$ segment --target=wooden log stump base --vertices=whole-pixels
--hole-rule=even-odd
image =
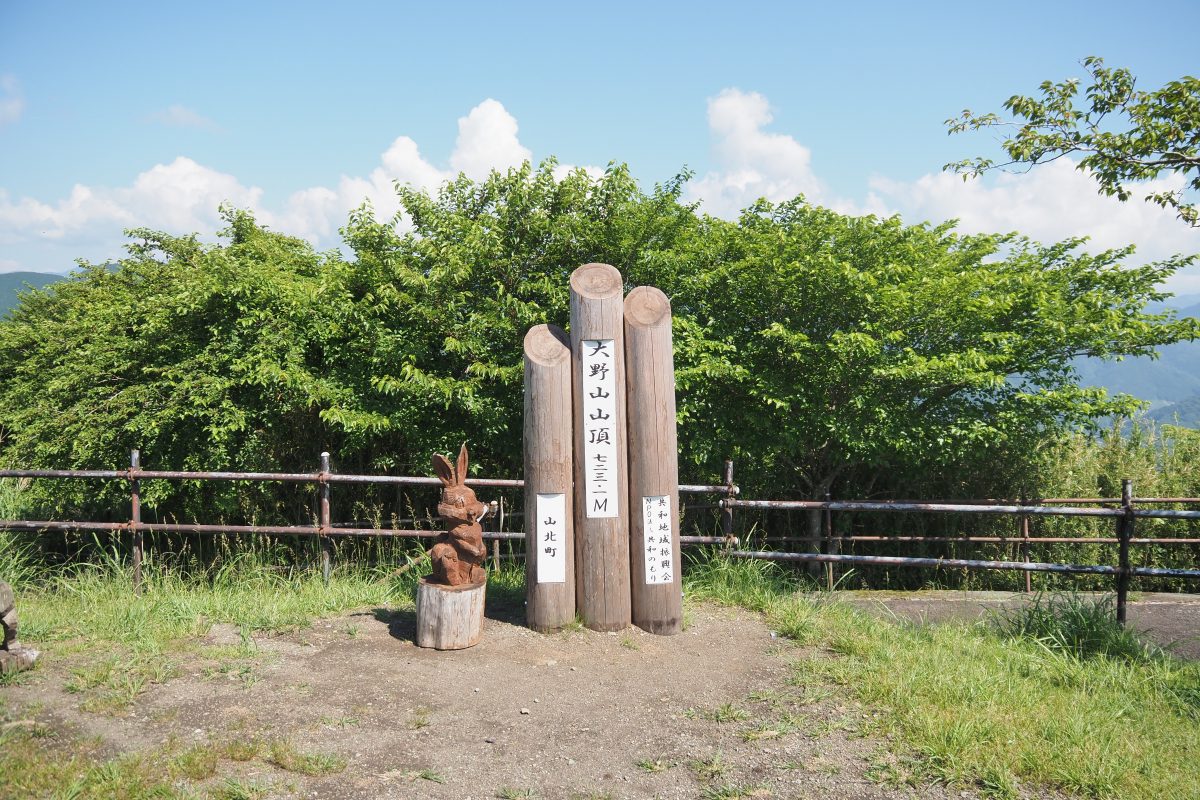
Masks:
[[[422,578],[418,585],[416,600],[416,644],[421,647],[443,650],[458,650],[472,647],[480,641],[483,627],[486,581],[455,586],[432,582],[429,578]]]

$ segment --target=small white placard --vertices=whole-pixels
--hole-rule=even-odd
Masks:
[[[616,437],[616,387],[614,341],[610,339],[586,340],[582,341],[581,361],[583,396],[583,424],[585,491],[585,517],[590,518],[613,518],[618,516],[618,489],[620,477],[616,473],[617,458]]]
[[[673,560],[673,516],[669,496],[643,496],[643,540],[645,571],[645,581],[647,585],[672,583],[675,576]]]
[[[566,572],[566,543],[565,497],[564,493],[543,494],[539,493],[536,497],[536,511],[537,583],[564,583]]]

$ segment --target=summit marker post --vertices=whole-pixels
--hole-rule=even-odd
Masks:
[[[526,618],[528,626],[543,633],[558,630],[573,622],[576,614],[572,466],[573,437],[572,365],[570,340],[561,329],[552,325],[539,325],[530,329],[524,340],[524,453],[526,544]]]
[[[624,301],[629,461],[629,506],[632,591],[632,623],[653,634],[670,635],[682,632],[678,481],[678,457],[671,307],[668,297],[656,287],[642,286],[631,291]]]
[[[574,407],[574,498],[577,611],[586,627],[600,631],[617,631],[629,626],[631,619],[630,571],[628,520],[629,512],[626,427],[623,278],[612,265],[593,263],[581,266],[571,274],[570,311]]]

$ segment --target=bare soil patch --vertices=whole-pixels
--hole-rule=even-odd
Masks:
[[[789,664],[799,658],[826,657],[774,638],[757,614],[711,606],[689,607],[687,631],[675,637],[656,637],[632,628],[616,635],[579,630],[544,636],[521,626],[518,612],[491,611],[481,644],[462,652],[437,652],[413,646],[415,620],[411,610],[368,609],[315,623],[310,629],[247,641],[229,626],[214,626],[203,644],[172,655],[177,675],[147,688],[128,710],[112,715],[83,712],[79,695],[64,691],[75,655],[48,659],[21,685],[1,689],[10,706],[33,713],[59,734],[98,738],[99,751],[107,755],[156,748],[173,739],[177,746],[245,740],[290,741],[300,752],[333,755],[347,765],[335,774],[312,776],[285,770],[261,757],[239,762],[224,757],[206,787],[233,777],[268,788],[265,796],[327,798],[602,798],[776,797],[797,798],[971,797],[974,793],[934,786],[905,786],[903,763],[887,752],[886,743],[865,734],[871,714],[829,687],[792,685]],[[237,649],[256,651],[248,659],[235,656]]]

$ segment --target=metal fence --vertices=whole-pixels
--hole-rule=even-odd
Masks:
[[[1200,538],[1151,538],[1134,536],[1138,518],[1200,521],[1200,511],[1145,507],[1170,504],[1200,505],[1200,498],[1134,498],[1131,480],[1124,480],[1121,498],[1050,498],[1034,504],[991,500],[969,502],[845,501],[765,500],[742,499],[733,478],[733,461],[725,461],[722,484],[679,486],[680,494],[720,495],[718,502],[683,504],[684,509],[718,509],[722,536],[680,536],[682,545],[721,544],[732,557],[826,564],[831,585],[833,564],[853,564],[977,570],[1008,570],[1024,572],[1027,578],[1032,573],[1111,575],[1115,577],[1118,621],[1124,623],[1130,581],[1137,577],[1200,578],[1200,570],[1132,566],[1129,548],[1138,545],[1200,544]],[[366,527],[333,523],[331,507],[331,487],[335,484],[369,484],[440,487],[437,477],[344,474],[331,471],[329,453],[321,453],[318,470],[312,473],[214,472],[142,469],[138,450],[132,450],[129,468],[118,470],[0,470],[0,478],[92,479],[128,481],[130,489],[130,514],[128,522],[25,520],[0,520],[0,529],[126,531],[132,536],[134,590],[141,591],[145,532],[173,532],[211,534],[252,534],[319,537],[321,543],[323,575],[330,576],[333,537],[379,537],[432,538],[441,534],[439,530]],[[140,481],[144,479],[238,481],[314,484],[319,492],[315,524],[284,526],[146,522],[142,520]],[[1022,522],[1021,537],[986,536],[908,536],[834,535],[831,519],[831,512],[943,513],[1017,516]],[[734,510],[795,510],[824,512],[823,534],[819,537],[767,537],[765,541],[808,541],[809,551],[743,550],[734,534]],[[844,542],[945,542],[1008,543],[1021,546],[1024,560],[1018,561],[843,554]],[[1105,543],[1118,545],[1117,565],[1040,562],[1029,560],[1029,546],[1038,543]],[[1114,537],[1030,537],[1028,521],[1032,517],[1081,517],[1114,519]],[[524,480],[472,478],[465,482],[476,487],[522,489]],[[493,557],[499,559],[498,545],[501,540],[524,540],[525,533],[493,530],[482,534],[493,542]],[[822,540],[829,552],[819,552]]]
[[[151,470],[141,468],[139,450],[131,450],[129,468],[117,470],[0,470],[0,478],[111,480],[128,481],[130,488],[130,516],[127,522],[36,520],[0,520],[0,529],[66,531],[83,530],[131,533],[134,589],[141,591],[145,532],[216,534],[253,534],[287,536],[317,537],[321,540],[323,576],[328,580],[332,562],[332,538],[339,537],[435,538],[443,532],[438,530],[346,526],[332,522],[331,485],[340,484],[441,487],[439,479],[431,477],[347,474],[332,472],[329,452],[320,453],[319,469],[312,473],[233,472],[209,471]],[[142,519],[140,481],[146,479],[269,482],[317,485],[318,489],[318,512],[314,524],[285,526],[147,522]],[[679,485],[679,492],[686,494],[719,494],[729,498],[735,498],[740,490],[731,483],[727,485]],[[681,536],[682,544],[731,544],[732,512],[726,512],[725,536]],[[466,484],[476,487],[522,489],[525,481],[518,479],[467,478]],[[483,537],[497,545],[502,540],[525,540],[524,532],[483,531]],[[732,462],[727,462],[726,475],[732,477]],[[494,547],[493,554],[498,559],[499,554]]]
[[[1115,580],[1117,620],[1124,625],[1130,581],[1136,577],[1167,577],[1200,580],[1200,570],[1132,566],[1130,558],[1130,546],[1150,544],[1174,545],[1200,543],[1198,538],[1141,538],[1135,536],[1136,519],[1167,519],[1200,521],[1200,511],[1141,507],[1137,505],[1200,504],[1200,498],[1134,498],[1132,480],[1123,480],[1121,498],[1053,498],[1037,503],[1012,504],[994,500],[973,502],[859,501],[790,501],[727,499],[720,501],[723,508],[824,511],[824,537],[828,549],[839,552],[818,552],[814,543],[809,552],[783,552],[771,550],[731,550],[730,556],[783,561],[834,564],[852,564],[981,570],[1008,570],[1025,572],[1027,577],[1034,572],[1068,574],[1114,575]],[[1022,521],[1022,537],[979,536],[834,536],[829,518],[832,511],[864,511],[894,513],[959,513],[1018,516]],[[1024,557],[1022,561],[904,557],[841,554],[841,543],[858,541],[965,542],[1020,543]],[[1047,543],[1109,543],[1118,545],[1118,563],[1114,565],[1037,562],[1029,560],[1030,544]],[[1029,517],[1073,517],[1112,518],[1115,523],[1115,537],[1030,537],[1028,523]]]

